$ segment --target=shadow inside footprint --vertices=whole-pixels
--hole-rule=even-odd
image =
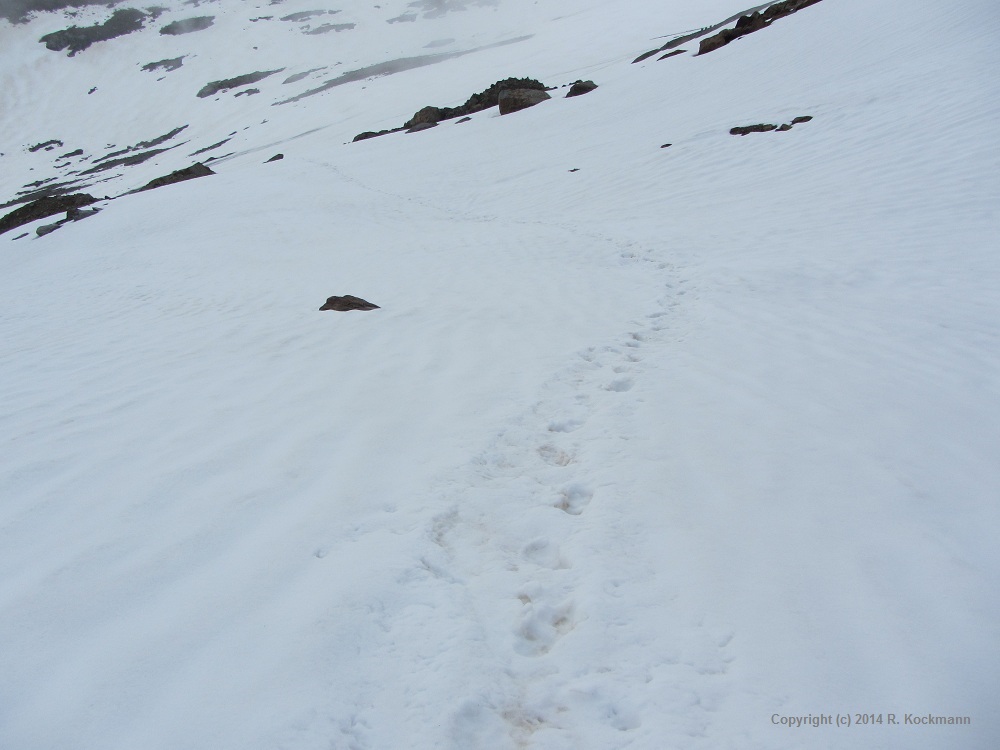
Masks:
[[[524,656],[540,656],[550,651],[560,637],[571,631],[576,625],[573,602],[566,602],[558,606],[528,604],[529,610],[516,631],[518,639],[514,649]]]
[[[539,447],[537,451],[542,460],[551,465],[558,466],[566,466],[573,461],[573,456],[551,444],[546,444]]]
[[[629,390],[633,387],[633,381],[629,378],[621,378],[614,380],[606,386],[606,390],[617,392],[625,392]]]
[[[594,491],[583,485],[573,483],[564,488],[560,493],[560,498],[554,506],[572,515],[580,515],[593,498]]]

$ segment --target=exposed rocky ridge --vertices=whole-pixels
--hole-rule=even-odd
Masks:
[[[65,144],[60,140],[56,139],[52,139],[47,141],[36,144],[28,148],[29,153],[35,153],[41,150],[50,151],[57,147],[61,147]]]
[[[525,78],[508,78],[496,82],[486,89],[471,96],[463,104],[456,107],[445,107],[427,106],[420,109],[400,127],[379,131],[367,131],[356,136],[353,140],[358,141],[402,130],[411,130],[419,126],[438,123],[447,120],[470,115],[499,105],[500,93],[508,89],[533,90],[544,92],[548,89],[545,85],[535,79]]]
[[[161,69],[167,72],[173,71],[183,66],[183,60],[185,56],[178,56],[180,57],[151,62],[143,65],[141,69],[146,72],[150,72]]]
[[[69,50],[68,55],[72,56],[98,42],[105,41],[141,30],[144,25],[146,14],[134,8],[116,10],[109,20],[103,24],[87,27],[74,27],[44,35],[39,40],[49,49],[55,51]]]
[[[95,203],[99,200],[88,194],[79,193],[70,195],[43,197],[31,202],[0,218],[0,234],[34,221]]]
[[[260,71],[241,75],[230,79],[226,79],[210,82],[203,87],[196,95],[200,98],[205,98],[235,88],[237,88],[255,83],[284,70],[284,67],[269,71]]]
[[[143,186],[132,191],[129,193],[136,193],[150,190],[192,179],[215,174],[215,172],[200,162],[183,169],[177,170],[167,175],[156,178],[150,181]]]
[[[164,26],[158,31],[162,35],[180,35],[203,30],[211,27],[214,23],[214,16],[201,16],[175,21]]]
[[[770,6],[761,12],[755,12],[748,15],[741,16],[733,29],[727,29],[702,40],[697,54],[701,55],[718,49],[736,39],[764,28],[775,20],[792,14],[801,9],[820,2],[820,0],[785,0]]]
[[[776,19],[789,15],[821,0],[780,0],[779,2],[769,3],[744,11],[723,21],[674,38],[662,46],[639,55],[631,62],[636,63],[641,62],[659,53],[674,50],[682,45],[717,31],[731,22],[736,21],[736,27],[722,30],[712,36],[702,40],[697,54],[704,54],[724,46],[735,39],[766,27]],[[661,56],[659,61],[678,54],[684,50],[677,50]]]
[[[731,135],[738,135],[743,136],[751,133],[776,131],[781,132],[786,132],[792,129],[794,125],[811,121],[813,116],[800,116],[794,118],[791,122],[780,125],[770,124],[758,124],[734,127],[729,131]]]
[[[331,32],[339,32],[354,29],[357,25],[354,23],[350,23],[334,24],[328,23],[317,27],[303,31],[304,34],[309,35],[316,35]]]

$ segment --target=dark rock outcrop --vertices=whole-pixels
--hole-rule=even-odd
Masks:
[[[281,160],[285,157],[282,153],[278,153],[273,156],[266,161],[265,163],[269,163]]]
[[[404,123],[403,128],[410,128],[423,122],[437,122],[469,115],[488,109],[499,104],[500,95],[503,91],[512,89],[546,91],[546,86],[537,80],[528,78],[508,78],[496,82],[483,91],[472,95],[461,105],[457,107],[445,107],[441,108],[432,106],[425,107],[418,111],[411,119]]]
[[[400,127],[378,131],[366,131],[354,137],[353,142],[364,140],[400,131],[418,132],[445,120],[464,117],[499,105],[501,95],[504,91],[515,90],[534,92],[525,96],[542,95],[539,101],[549,98],[545,85],[535,79],[523,78],[524,79],[508,78],[495,83],[483,91],[472,95],[462,105],[455,107],[445,107],[427,106],[420,109]]]
[[[401,126],[400,128],[389,129],[378,131],[366,131],[357,135],[353,138],[352,142],[357,142],[404,130]]]
[[[801,116],[793,119],[790,123],[786,123],[779,126],[774,124],[759,124],[735,127],[730,130],[730,134],[743,136],[750,133],[775,131],[780,132],[786,132],[792,129],[795,124],[807,122],[813,119],[812,116]]]
[[[106,160],[100,161],[93,166],[78,173],[82,176],[94,174],[121,166],[133,166],[144,162],[177,146],[168,148],[154,149],[133,154],[125,157],[112,159],[105,157]]]
[[[784,0],[765,6],[757,6],[765,9],[758,11],[746,12],[729,18],[721,22],[673,38],[661,47],[644,53],[635,58],[632,62],[637,63],[647,59],[661,52],[672,50],[696,39],[704,37],[696,54],[703,54],[717,49],[742,36],[764,28],[777,19],[791,14],[821,0]],[[683,52],[685,50],[677,50],[657,58],[663,60]],[[722,28],[733,21],[737,22],[734,28]],[[713,36],[705,36],[717,31]]]
[[[34,221],[95,203],[99,200],[88,194],[80,193],[67,195],[42,197],[15,210],[0,219],[0,234],[15,228]]]
[[[44,236],[58,229],[67,223],[79,221],[95,215],[100,212],[100,209],[95,208],[88,210],[83,210],[79,208],[71,208],[66,212],[66,217],[52,224],[44,225],[37,228],[36,233],[39,237]]]
[[[255,83],[284,70],[284,68],[268,71],[261,71],[245,74],[229,79],[225,79],[211,82],[205,85],[196,95],[200,98],[205,98],[230,89],[237,88]]]
[[[551,98],[547,92],[534,89],[506,89],[500,92],[499,99],[499,110],[501,115],[509,114],[537,105],[543,101]]]
[[[734,127],[729,131],[731,135],[739,135],[741,136],[756,132],[767,132],[775,130],[779,127],[773,124],[756,124],[754,125]]]
[[[199,162],[191,166],[152,180],[145,185],[130,192],[135,193],[154,189],[184,181],[192,179],[215,174],[210,168]]]
[[[143,65],[141,69],[146,72],[151,72],[157,70],[163,70],[167,72],[173,71],[183,66],[183,60],[185,56],[178,56],[180,57],[151,62]]]
[[[704,54],[718,49],[736,39],[767,27],[775,20],[792,14],[803,8],[821,1],[819,0],[785,0],[771,5],[764,10],[741,16],[737,21],[735,27],[723,30],[712,36],[703,39],[700,43],[698,55]]]
[[[597,88],[597,84],[590,80],[584,81],[578,80],[571,85],[570,89],[565,98],[573,97],[589,93]]]
[[[319,308],[320,311],[332,310],[333,311],[343,311],[358,310],[367,311],[376,309],[380,309],[379,306],[357,297],[349,295],[343,296],[332,296],[328,298],[324,305]]]
[[[324,34],[332,31],[337,32],[354,29],[357,25],[354,23],[350,23],[336,24],[328,23],[302,32],[307,35],[313,35]]]
[[[166,25],[160,29],[160,34],[165,35],[180,35],[194,32],[206,29],[210,27],[214,24],[214,16],[201,16],[175,21]]]
[[[31,154],[42,150],[50,151],[57,147],[61,147],[65,144],[60,140],[53,139],[51,140],[33,145],[28,150]]]
[[[45,35],[39,39],[49,49],[54,51],[69,50],[69,56],[73,56],[77,53],[86,49],[94,43],[105,41],[141,30],[147,14],[133,8],[116,10],[109,20],[103,24],[87,27],[73,27]]]
[[[228,143],[231,138],[226,138],[226,139],[197,150],[189,155],[192,156],[202,154],[220,147]]]

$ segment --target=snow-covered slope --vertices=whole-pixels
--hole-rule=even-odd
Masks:
[[[215,175],[97,203],[101,213],[37,237],[46,217],[0,236],[0,747],[11,750],[505,748],[992,748],[1000,732],[992,692],[998,671],[1000,368],[997,240],[1000,156],[993,142],[999,107],[992,3],[824,0],[703,56],[695,39],[672,58],[631,61],[674,37],[747,11],[737,2],[341,2],[302,21],[316,3],[162,2],[141,29],[69,55],[38,43],[43,34],[104,23],[128,4],[35,14],[22,23],[0,23],[0,203],[64,181],[103,199],[209,157]],[[507,76],[530,76],[556,88],[542,105],[501,117],[495,108],[426,131],[351,142],[358,133],[398,127],[424,105],[453,106]],[[373,312],[318,312],[327,295],[356,294],[381,306]],[[200,98],[207,84],[267,70],[280,73]],[[160,34],[168,24],[212,15],[212,25],[186,34]],[[788,123],[810,116],[787,131],[730,135],[733,126]],[[142,163],[79,174],[111,160],[168,147]],[[850,717],[851,727],[787,723],[818,716]],[[586,96],[562,97],[577,78],[599,84]],[[926,725],[927,717],[969,717],[966,725]],[[181,67],[141,69],[180,56]]]

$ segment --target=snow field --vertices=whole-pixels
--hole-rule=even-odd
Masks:
[[[823,2],[709,55],[628,65],[653,42],[608,19],[658,19],[666,10],[645,3],[590,5],[557,22],[569,4],[470,9],[439,21],[470,46],[533,31],[533,39],[265,109],[261,96],[204,103],[185,93],[182,122],[260,115],[216,176],[115,201],[100,216],[43,238],[4,243],[2,341],[4,462],[0,524],[0,744],[14,747],[427,748],[682,748],[989,747],[997,729],[989,701],[997,657],[995,509],[997,431],[996,150],[989,147],[1000,98],[984,71],[992,59],[985,4]],[[471,122],[342,146],[358,131],[399,124],[425,103],[450,104],[505,74],[596,79],[597,91],[504,117],[480,112]],[[972,727],[786,730],[769,717],[852,711],[970,714]],[[697,27],[741,9],[719,3],[678,10],[662,33]],[[317,313],[326,296],[349,292],[383,306],[373,313]],[[790,132],[729,136],[732,125],[789,120],[814,115]],[[126,173],[123,189],[169,170],[164,159]],[[404,56],[426,42],[400,25],[390,26]],[[489,32],[476,32],[488,12],[507,19]]]

